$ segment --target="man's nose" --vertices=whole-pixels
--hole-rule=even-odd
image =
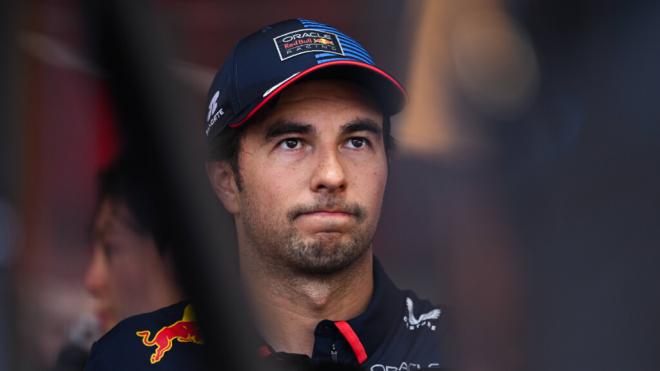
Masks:
[[[98,247],[95,247],[92,256],[92,258],[86,272],[84,282],[86,290],[94,296],[98,296],[105,286],[107,279],[107,273],[103,261],[102,253]]]
[[[317,151],[318,160],[310,184],[312,191],[317,192],[323,192],[332,193],[344,191],[346,187],[346,177],[345,170],[338,153],[337,149],[331,147]]]

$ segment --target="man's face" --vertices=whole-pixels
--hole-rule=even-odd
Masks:
[[[336,272],[348,266],[369,250],[379,217],[387,176],[387,163],[383,135],[383,116],[357,85],[334,80],[316,80],[293,85],[283,92],[273,110],[260,122],[248,127],[242,139],[238,162],[242,185],[233,211],[237,222],[239,241],[241,248],[276,267],[283,267],[305,274],[326,274]]]
[[[106,331],[113,327],[118,321],[131,315],[151,311],[171,303],[163,299],[164,287],[172,282],[171,270],[167,261],[159,253],[153,239],[149,236],[136,232],[133,216],[123,203],[107,199],[102,201],[94,221],[92,235],[93,255],[85,279],[85,286],[95,299],[96,313],[101,324],[102,329]]]

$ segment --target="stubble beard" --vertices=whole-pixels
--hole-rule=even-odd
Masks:
[[[269,267],[282,272],[310,276],[327,276],[343,271],[361,258],[370,248],[375,230],[375,225],[369,225],[367,215],[363,208],[356,204],[340,204],[336,199],[328,199],[320,200],[314,205],[300,206],[292,208],[285,217],[274,219],[264,217],[258,212],[258,208],[249,201],[249,197],[245,197],[242,209],[242,220],[245,234],[254,250],[262,261],[267,262]],[[350,211],[357,220],[357,225],[352,232],[340,236],[332,233],[315,235],[304,239],[293,223],[300,214],[312,209],[320,207],[331,207],[337,205]]]

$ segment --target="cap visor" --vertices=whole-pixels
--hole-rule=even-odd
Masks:
[[[233,128],[241,126],[251,118],[263,107],[287,87],[306,78],[329,77],[352,81],[366,88],[380,104],[385,115],[392,115],[398,113],[404,107],[408,95],[402,85],[391,76],[382,70],[372,65],[354,61],[333,61],[314,66],[299,72],[276,84],[266,92],[261,100],[241,118],[228,126]]]

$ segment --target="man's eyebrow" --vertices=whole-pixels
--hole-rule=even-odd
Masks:
[[[265,137],[267,140],[272,138],[294,133],[297,134],[308,134],[314,130],[311,125],[297,122],[289,121],[278,121],[267,130]]]
[[[357,119],[350,122],[342,126],[341,130],[343,134],[348,134],[361,131],[365,131],[370,132],[377,135],[382,135],[383,129],[373,120],[366,118],[362,119]]]

